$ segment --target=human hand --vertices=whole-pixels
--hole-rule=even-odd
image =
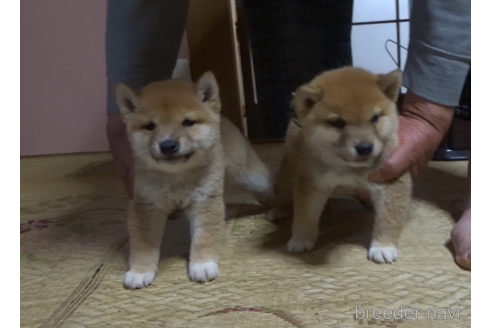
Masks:
[[[132,199],[133,195],[134,173],[132,152],[127,135],[126,128],[124,123],[119,115],[108,115],[106,126],[106,131],[109,142],[111,152],[114,158],[117,172],[124,184],[125,189],[129,197]]]
[[[369,179],[375,182],[382,182],[396,178],[402,175],[406,172],[410,172],[415,175],[419,173],[421,169],[427,165],[439,145],[446,134],[452,122],[454,111],[452,107],[437,104],[420,97],[409,91],[404,98],[401,115],[399,117],[399,146],[383,164],[380,168],[370,173]]]
[[[396,178],[402,175],[406,172],[410,172],[415,175],[428,163],[450,127],[454,114],[453,107],[444,106],[434,103],[420,97],[409,91],[405,96],[401,114],[399,117],[399,145],[381,167],[370,173],[369,179],[375,182],[382,182]],[[368,192],[358,188],[355,192],[360,201],[365,205],[369,204],[370,196]]]

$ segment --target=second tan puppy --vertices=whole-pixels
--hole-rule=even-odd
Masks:
[[[123,84],[117,86],[117,99],[131,143],[135,160],[135,187],[128,220],[130,239],[130,250],[129,269],[124,278],[124,285],[129,288],[140,288],[150,285],[155,279],[159,257],[159,250],[166,221],[170,215],[182,214],[190,220],[192,237],[189,267],[189,278],[200,283],[218,278],[218,252],[221,229],[225,216],[224,195],[224,181],[226,177],[255,194],[260,201],[267,200],[273,193],[269,172],[246,139],[232,123],[220,115],[221,105],[218,86],[213,74],[209,72],[204,74],[194,86],[183,82],[171,80],[153,83],[138,92]]]
[[[407,214],[411,198],[411,178],[408,173],[396,180],[380,184],[370,182],[367,177],[369,172],[378,167],[398,144],[398,123],[396,101],[401,83],[401,75],[397,70],[385,75],[375,75],[361,69],[346,67],[323,73],[312,80],[309,84],[302,86],[294,93],[293,104],[298,117],[298,124],[291,122],[287,131],[285,156],[276,180],[275,190],[278,194],[277,205],[269,214],[270,219],[278,219],[291,215],[292,199],[294,216],[292,231],[293,235],[287,246],[290,252],[302,252],[311,250],[315,244],[318,234],[318,222],[327,200],[337,187],[361,188],[370,192],[374,205],[376,214],[372,240],[368,253],[368,258],[379,263],[393,263],[397,258],[397,243],[402,227],[402,221]]]

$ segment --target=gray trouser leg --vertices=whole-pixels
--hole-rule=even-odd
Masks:
[[[122,82],[138,89],[152,82],[170,78],[175,66],[185,26],[188,8],[188,0],[107,0],[106,44],[107,106],[107,115],[119,114],[119,110],[115,102],[114,87],[116,83]]]
[[[410,27],[410,40],[408,57],[403,76],[403,85],[419,96],[436,103],[449,106],[458,106],[463,88],[471,63],[471,0],[413,0]]]

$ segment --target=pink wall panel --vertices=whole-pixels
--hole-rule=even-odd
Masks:
[[[105,69],[104,46],[106,1],[54,0],[24,0],[20,2],[21,16],[21,123],[20,156],[103,151],[109,150],[105,134]],[[180,54],[180,58],[187,58],[187,47],[185,43]]]
[[[53,0],[24,0],[20,2],[21,12],[21,156],[47,154],[102,151],[109,149],[105,136],[105,78],[104,49],[105,1]]]

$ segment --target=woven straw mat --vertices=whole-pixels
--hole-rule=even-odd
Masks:
[[[366,255],[372,228],[373,213],[356,201],[345,199],[330,199],[320,224],[320,236],[314,251],[300,255],[287,254],[284,247],[290,236],[290,221],[275,224],[267,221],[260,208],[249,196],[232,191],[227,193],[227,222],[222,234],[219,280],[204,284],[192,283],[187,277],[187,257],[189,250],[189,229],[185,219],[169,220],[164,237],[157,279],[149,288],[133,291],[124,289],[122,283],[128,252],[128,242],[125,223],[128,201],[108,153],[21,158],[21,223],[20,227],[21,267],[20,311],[21,327],[63,328],[104,327],[401,327],[469,327],[471,319],[471,273],[459,268],[454,262],[449,240],[449,233],[462,208],[467,168],[467,162],[431,163],[415,182],[412,211],[400,240],[398,261],[391,265],[378,265],[367,260]],[[280,145],[255,146],[260,155],[274,170],[278,168],[283,149]],[[387,312],[388,318],[364,315],[368,309],[422,309],[417,317],[403,318],[399,311]]]

